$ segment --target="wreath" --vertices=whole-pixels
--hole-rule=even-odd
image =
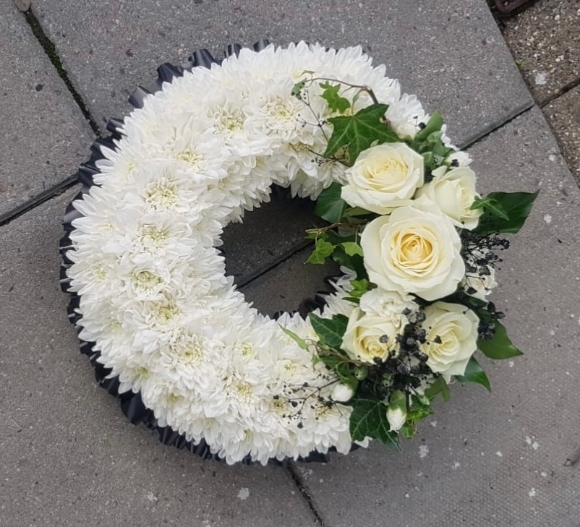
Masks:
[[[230,55],[219,64],[206,51],[198,52],[185,67],[162,65],[156,93],[138,90],[131,100],[138,108],[122,121],[109,121],[113,137],[95,143],[92,159],[78,173],[85,187],[66,212],[62,285],[72,296],[69,314],[102,385],[121,398],[123,409],[133,422],[142,421],[159,432],[162,441],[233,462],[318,458],[332,449],[344,454],[373,438],[397,449],[400,436],[411,437],[438,394],[448,399],[448,383],[473,381],[489,388],[489,381],[474,355],[477,349],[495,360],[519,355],[499,321],[503,315],[486,297],[495,284],[495,265],[508,242],[498,234],[519,231],[537,194],[495,192],[483,198],[477,193],[469,156],[449,144],[440,114],[426,115],[415,96],[402,94],[398,82],[385,77],[386,66],[375,67],[359,47],[337,50],[301,43],[283,48],[262,44],[251,49],[229,48]],[[332,259],[340,264],[342,275],[332,281],[333,291],[306,317],[285,312],[276,320],[258,313],[235,287],[218,248],[224,227],[269,199],[272,184],[289,188],[293,195],[317,200],[315,212],[329,224],[306,232],[313,241],[312,265]]]

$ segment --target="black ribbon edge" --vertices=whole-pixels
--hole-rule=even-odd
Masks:
[[[144,405],[140,392],[127,392],[120,394],[118,377],[108,378],[111,371],[99,362],[100,352],[93,349],[96,343],[84,341],[79,335],[81,329],[77,322],[82,318],[77,311],[80,305],[80,296],[69,288],[71,279],[67,277],[67,270],[73,263],[68,257],[67,252],[73,248],[70,235],[75,229],[71,222],[83,216],[73,206],[73,202],[87,194],[92,186],[97,186],[92,177],[98,173],[97,162],[105,158],[102,152],[103,147],[116,150],[115,141],[122,138],[121,129],[125,120],[112,118],[107,122],[106,129],[112,134],[105,138],[95,140],[91,146],[91,155],[89,160],[81,165],[76,175],[78,180],[82,185],[82,189],[67,206],[62,222],[65,233],[58,244],[61,257],[60,278],[61,290],[70,295],[67,311],[69,322],[74,326],[79,342],[80,352],[88,357],[93,368],[98,385],[120,401],[121,410],[133,425],[143,424],[150,430],[157,433],[159,441],[165,445],[187,450],[205,460],[225,461],[216,453],[212,455],[210,447],[203,438],[197,446],[191,441],[187,441],[184,434],[180,434],[169,426],[162,427],[158,423],[153,411]],[[143,108],[145,96],[161,90],[164,82],[170,82],[175,78],[183,76],[184,72],[199,67],[211,68],[212,64],[220,64],[221,60],[215,59],[207,49],[200,49],[192,54],[184,64],[176,65],[169,63],[161,64],[157,69],[158,76],[151,90],[140,86],[129,96],[129,103],[137,109]],[[307,299],[302,302],[298,311],[304,317],[309,312],[324,306],[327,292],[318,292],[313,299]],[[306,456],[297,457],[296,462],[330,462],[330,453],[336,452],[336,447],[331,447],[326,454],[315,450]],[[225,56],[238,55],[242,48],[239,44],[227,45]],[[262,39],[253,45],[252,49],[258,53],[271,43],[266,39]],[[294,458],[277,459],[272,457],[267,463],[271,465],[285,465]],[[258,463],[248,455],[240,463],[246,465]],[[286,194],[283,189],[275,186],[275,192]],[[357,444],[352,443],[351,451],[361,448]],[[326,281],[330,283],[338,277],[329,277]],[[280,316],[281,312],[274,316]]]

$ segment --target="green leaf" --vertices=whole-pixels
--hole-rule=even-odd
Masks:
[[[481,217],[476,232],[483,235],[495,233],[517,233],[524,224],[527,217],[531,211],[534,202],[539,192],[534,193],[520,192],[510,193],[498,192],[490,193],[485,199],[494,201],[497,208],[501,209],[505,216],[498,216],[497,214],[486,209],[485,213]],[[508,219],[504,219],[506,215]]]
[[[424,128],[417,133],[414,138],[415,142],[421,142],[426,140],[429,136],[435,132],[440,132],[443,125],[443,120],[441,115],[439,111],[436,111],[431,117]]]
[[[328,83],[321,83],[320,85],[323,89],[322,98],[326,100],[328,104],[329,109],[334,112],[344,113],[351,105],[349,101],[345,98],[339,95],[340,85],[338,84],[334,86]]]
[[[440,376],[425,390],[425,394],[429,399],[433,400],[437,394],[441,394],[444,401],[448,401],[450,397],[450,391],[448,386],[444,379]]]
[[[358,300],[361,297],[368,291],[370,286],[370,282],[366,279],[359,280],[351,280],[350,283],[353,288],[350,292],[350,296]]]
[[[358,381],[354,373],[354,367],[347,357],[341,357],[341,356],[326,354],[328,355],[320,354],[317,359],[323,363],[334,371],[342,383],[348,386],[355,391],[358,385]]]
[[[506,359],[523,355],[523,353],[513,345],[508,336],[506,328],[500,323],[496,321],[494,337],[490,340],[477,340],[478,348],[482,351],[484,355],[491,359],[499,360]]]
[[[396,450],[399,450],[398,437],[398,433],[389,431],[390,425],[386,415],[387,407],[378,401],[365,398],[355,398],[349,403],[354,408],[350,418],[350,430],[351,436],[354,441],[360,441],[367,437],[373,438]]]
[[[307,345],[306,341],[290,330],[282,326],[280,326],[281,330],[287,335],[293,339],[298,345],[300,348],[306,350],[308,347],[308,343]]]
[[[345,242],[341,244],[345,251],[348,256],[351,256],[358,255],[362,257],[363,255],[362,247],[357,243],[355,242]]]
[[[346,330],[348,319],[345,315],[335,315],[330,319],[323,318],[318,316],[313,313],[309,313],[309,318],[314,330],[320,339],[321,344],[330,348],[337,350],[341,349],[343,336]]]
[[[309,257],[306,263],[317,264],[324,264],[327,257],[329,257],[334,251],[334,245],[331,243],[321,238],[316,240],[315,248]]]
[[[327,119],[333,126],[333,132],[329,140],[324,156],[329,158],[335,155],[341,148],[346,147],[348,152],[348,161],[352,165],[360,153],[368,148],[374,143],[396,142],[400,140],[395,132],[389,129],[382,119],[389,106],[384,104],[375,104],[362,109],[353,116],[342,116]]]
[[[472,210],[483,209],[490,212],[492,214],[509,221],[509,217],[503,208],[498,201],[492,198],[487,197],[485,198],[476,198],[470,208]]]
[[[338,183],[333,183],[319,195],[315,209],[315,214],[320,217],[331,223],[335,223],[339,222],[344,214],[347,204],[341,197],[341,192],[342,186]]]
[[[352,217],[363,216],[374,214],[374,213],[360,207],[349,207],[346,212],[347,215]]]
[[[491,391],[491,388],[489,380],[487,376],[475,358],[472,356],[467,365],[464,375],[460,376],[453,376],[460,382],[471,382],[475,383],[480,384],[485,387],[489,391]]]
[[[332,255],[332,259],[336,262],[341,266],[344,266],[355,271],[359,280],[368,279],[368,274],[364,265],[364,260],[362,256],[356,255],[351,256],[347,255],[342,247],[337,247]]]

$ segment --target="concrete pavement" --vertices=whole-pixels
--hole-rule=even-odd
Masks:
[[[580,515],[578,466],[565,466],[580,444],[579,358],[580,240],[580,192],[543,117],[533,102],[483,0],[360,2],[276,2],[269,4],[222,0],[173,3],[165,0],[86,3],[78,1],[33,0],[32,8],[46,34],[52,39],[71,79],[96,122],[127,112],[126,94],[138,84],[150,84],[158,63],[179,61],[200,46],[217,52],[233,41],[248,44],[264,36],[280,44],[304,38],[336,46],[362,43],[378,61],[387,63],[406,91],[417,93],[430,111],[441,108],[449,123],[449,134],[457,144],[470,144],[482,190],[542,190],[530,220],[505,257],[495,301],[507,311],[509,334],[526,355],[510,363],[486,363],[494,392],[490,395],[478,386],[453,386],[451,402],[438,405],[437,413],[397,455],[377,445],[346,457],[334,456],[331,463],[275,467],[227,467],[160,444],[146,429],[129,424],[112,398],[95,385],[89,362],[78,354],[75,333],[66,320],[66,298],[58,289],[60,218],[75,189],[22,212],[17,207],[38,195],[19,185],[57,185],[89,151],[91,133],[71,95],[67,92],[22,16],[10,2],[1,5],[0,27],[19,36],[21,54],[11,53],[13,39],[0,37],[3,100],[0,116],[12,120],[26,141],[13,141],[8,151],[1,150],[0,182],[16,181],[9,199],[0,201],[6,218],[0,226],[0,420],[0,526],[192,525],[198,527],[291,525],[337,527],[357,525],[571,527]],[[301,232],[314,221],[308,203],[284,202],[248,214],[246,223],[227,228],[225,249],[228,268],[262,312],[296,308],[299,301],[321,289],[324,271],[303,266],[306,255]],[[40,63],[48,81],[21,72],[24,54]],[[49,85],[61,92],[56,99],[39,100]],[[11,136],[10,127],[3,127],[4,145]],[[44,151],[53,155],[49,169]],[[260,231],[264,241],[252,246]],[[42,90],[26,88],[41,83]]]

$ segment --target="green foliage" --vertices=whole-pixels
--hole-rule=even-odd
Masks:
[[[526,219],[531,211],[534,202],[539,192],[534,193],[520,192],[511,193],[497,192],[491,193],[483,199],[483,203],[484,213],[481,217],[475,232],[484,235],[496,233],[517,233],[524,224]]]
[[[316,240],[315,248],[309,257],[306,263],[317,264],[324,264],[327,258],[333,253],[334,249],[334,245],[321,237]]]
[[[442,165],[446,159],[454,150],[444,145],[442,138],[442,130],[443,121],[439,112],[435,112],[426,124],[424,128],[418,132],[415,136],[409,143],[412,148],[423,156],[425,162],[426,174],[426,183],[432,179],[431,172]]]
[[[509,216],[503,208],[501,204],[495,199],[489,197],[483,198],[476,198],[471,206],[471,210],[483,209],[496,216],[505,220],[509,220]]]
[[[337,262],[340,266],[344,266],[355,271],[359,280],[368,279],[368,274],[364,265],[364,261],[362,256],[358,255],[349,256],[342,247],[336,247],[334,252],[332,255],[333,260]]]
[[[404,426],[399,430],[400,434],[407,438],[413,437],[416,432],[416,426],[418,422],[432,414],[431,407],[431,403],[428,397],[424,396],[416,396],[414,395],[410,397],[410,404],[407,413],[407,421]]]
[[[439,111],[434,112],[434,113],[426,124],[426,126],[416,134],[414,139],[416,143],[420,143],[424,142],[434,133],[440,132],[442,128],[443,124],[443,120],[441,115]]]
[[[345,315],[335,315],[330,319],[319,317],[313,313],[309,313],[309,318],[314,330],[318,336],[322,345],[335,350],[339,350],[342,346],[342,339],[347,327],[348,319]]]
[[[454,377],[460,382],[471,382],[479,384],[485,387],[489,391],[491,391],[491,388],[489,380],[487,376],[475,358],[472,356],[467,365],[464,375]]]
[[[287,335],[293,339],[298,345],[300,348],[305,350],[309,347],[308,346],[305,340],[303,339],[295,333],[282,326],[280,326],[281,330]]]
[[[395,132],[389,129],[384,120],[384,116],[389,106],[384,104],[374,104],[362,109],[352,116],[341,116],[327,119],[333,126],[333,131],[323,157],[331,158],[344,147],[348,155],[347,163],[352,166],[360,153],[374,144],[381,144],[387,142],[398,142],[399,138]]]
[[[523,353],[513,345],[507,334],[506,328],[500,323],[496,321],[494,337],[490,340],[478,340],[478,348],[482,351],[484,355],[491,359],[499,360],[506,359],[523,355]]]
[[[363,279],[359,280],[351,280],[350,283],[353,288],[350,292],[350,296],[358,299],[364,295],[370,288],[371,290],[371,285],[368,279]]]
[[[323,191],[318,198],[315,209],[315,214],[325,220],[331,223],[335,223],[340,222],[345,212],[347,205],[345,201],[341,197],[341,193],[342,185],[335,182]]]
[[[347,255],[350,256],[358,255],[362,257],[363,255],[362,247],[357,243],[355,242],[343,242],[341,245]]]
[[[429,386],[425,391],[425,395],[432,401],[436,395],[441,394],[444,401],[448,401],[450,397],[450,391],[448,386],[444,379],[441,376],[436,379],[434,383]]]
[[[328,104],[329,109],[334,112],[343,113],[351,106],[350,102],[345,98],[339,95],[340,88],[340,84],[334,85],[334,86],[327,82],[325,83],[321,83],[320,87],[324,90],[322,94],[322,98],[326,100]]]
[[[339,354],[319,354],[317,360],[323,363],[334,371],[342,383],[350,387],[353,391],[357,389],[358,384],[358,380],[354,373],[352,362],[348,358],[347,356]]]
[[[394,449],[399,451],[398,433],[389,431],[390,427],[386,414],[387,407],[379,401],[367,398],[360,397],[356,397],[348,403],[354,408],[350,420],[350,430],[351,436],[354,441],[361,441],[366,437],[370,437],[377,440]]]

